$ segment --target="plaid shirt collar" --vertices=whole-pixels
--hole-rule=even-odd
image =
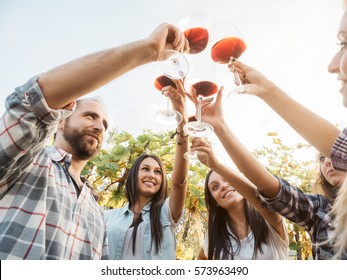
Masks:
[[[51,160],[66,166],[68,167],[71,165],[72,155],[61,149],[55,146],[50,146],[52,147],[47,147],[47,150]],[[100,196],[98,192],[94,189],[92,185],[87,179],[82,176],[81,175],[81,180],[91,191],[91,193],[96,200],[97,202],[100,198]]]
[[[48,147],[47,150],[51,159],[56,162],[60,162],[66,157],[68,157],[64,160],[67,161],[70,163],[71,163],[72,155],[59,148],[55,146],[51,146],[53,147]]]

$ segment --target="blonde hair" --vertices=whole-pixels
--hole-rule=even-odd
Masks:
[[[336,223],[332,238],[334,241],[335,258],[340,258],[343,253],[347,248],[347,176],[339,189],[338,194],[332,207],[332,214],[335,219]]]
[[[337,196],[333,204],[331,212],[333,218],[335,216],[335,228],[333,234],[331,238],[334,242],[334,249],[335,253],[334,258],[339,259],[347,248],[347,176],[339,189]],[[342,3],[344,10],[347,10],[347,0],[343,0]]]

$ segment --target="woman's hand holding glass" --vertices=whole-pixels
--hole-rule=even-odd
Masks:
[[[172,106],[173,109],[181,114],[183,119],[182,122],[182,127],[187,122],[188,116],[187,118],[186,107],[186,99],[187,93],[184,88],[183,81],[184,80],[173,80],[176,86],[176,88],[172,86],[167,86],[162,88],[162,94],[169,98],[171,102]],[[183,127],[182,130],[183,132]]]
[[[212,134],[214,130],[213,126],[208,123],[203,121],[202,118],[202,113],[204,108],[209,105],[213,101],[213,97],[202,98],[204,97],[198,95],[196,89],[193,87],[191,87],[190,93],[187,93],[187,96],[192,102],[195,105],[196,109],[195,117],[196,121],[193,121],[187,124],[184,128],[186,133],[191,136],[194,137],[207,137]]]
[[[214,43],[211,49],[211,56],[212,60],[218,64],[226,64],[231,62],[231,66],[230,68],[235,80],[236,88],[234,87],[230,92],[228,96],[232,102],[244,102],[250,100],[253,96],[245,94],[255,86],[251,84],[243,84],[238,72],[236,68],[232,64],[231,58],[239,58],[245,51],[247,47],[245,40],[243,36],[236,25],[232,20],[227,18],[228,19],[222,19],[214,23],[211,32],[211,38]]]
[[[269,80],[261,73],[257,70],[245,64],[238,60],[231,58],[228,66],[231,72],[234,72],[233,67],[235,67],[239,73],[240,78],[242,83],[256,85],[253,87],[247,93],[257,96],[261,98],[265,97],[267,94],[271,94],[274,88],[278,88],[274,83]]]
[[[213,125],[206,121],[202,121],[202,116],[204,111],[210,106],[213,101],[213,97],[206,98],[204,99],[197,95],[195,88],[191,88],[191,92],[187,93],[187,97],[195,104],[196,108],[196,117],[197,121],[186,124],[184,127],[185,132],[189,135],[193,137],[208,137],[214,130]],[[184,155],[185,158],[195,159],[199,156],[203,154],[203,152],[197,151],[193,151],[191,150]],[[189,129],[189,124],[194,124],[190,126],[192,128],[197,127],[202,129],[200,130],[196,129],[196,131],[193,129]],[[219,90],[220,91],[224,90],[222,86]]]
[[[219,164],[219,162],[212,148],[212,146],[210,142],[204,138],[200,137],[196,137],[192,139],[191,151],[197,153],[198,155],[197,157],[200,162],[210,168],[213,169]]]
[[[223,115],[222,105],[223,91],[224,87],[222,86],[221,86],[214,100],[214,98],[208,98],[204,100],[203,100],[201,108],[201,118],[204,122],[208,123],[214,127],[215,129],[218,128],[219,124],[221,124],[224,119],[224,113]],[[195,93],[193,92],[192,92],[186,96],[197,106],[197,96],[193,94]]]

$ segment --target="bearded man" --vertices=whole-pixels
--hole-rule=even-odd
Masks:
[[[88,55],[53,69],[39,76],[35,76],[22,86],[17,88],[6,100],[6,111],[0,119],[0,259],[108,259],[108,246],[103,212],[97,204],[97,194],[89,182],[81,177],[81,172],[88,160],[100,150],[108,123],[104,107],[96,100],[91,99],[79,100],[80,97],[102,86],[128,71],[146,63],[157,61],[159,54],[167,48],[186,53],[189,47],[187,41],[177,27],[164,23],[155,29],[147,38],[124,45]],[[47,147],[47,143],[56,132],[54,147]]]

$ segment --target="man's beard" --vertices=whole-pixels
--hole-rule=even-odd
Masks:
[[[92,135],[99,136],[93,132],[89,132],[85,130],[83,131],[79,131],[75,128],[71,128],[66,122],[66,125],[63,132],[63,136],[64,138],[71,146],[74,154],[72,154],[78,158],[78,159],[85,160],[89,159],[98,153],[101,147],[101,141],[98,141],[97,145],[94,145],[94,140],[92,145],[89,139],[85,140],[85,135]]]

